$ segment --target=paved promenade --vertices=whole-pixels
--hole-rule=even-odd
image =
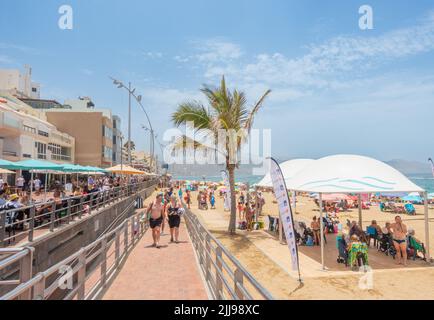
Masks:
[[[185,222],[183,221],[180,228],[180,244],[170,243],[170,236],[168,226],[166,225],[165,235],[161,237],[161,242],[162,248],[159,249],[151,247],[152,241],[152,234],[150,228],[145,234],[130,254],[121,270],[103,296],[103,300],[156,300],[160,299],[169,300],[194,300],[192,299],[204,300],[208,299],[205,287],[196,260],[193,247],[187,233]]]

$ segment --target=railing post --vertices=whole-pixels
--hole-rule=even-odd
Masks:
[[[219,300],[223,299],[223,284],[220,273],[223,273],[222,258],[222,251],[221,247],[217,246],[216,249],[216,263],[217,267],[216,272],[216,298]]]
[[[6,233],[6,213],[4,212],[0,212],[0,247],[4,247],[5,245],[5,241],[4,241]]]
[[[244,300],[243,294],[242,291],[238,288],[238,284],[242,286],[243,284],[243,274],[241,270],[237,268],[235,271],[234,276],[234,289],[236,296],[237,299],[240,300]]]
[[[82,197],[84,196],[80,197],[79,205],[79,209],[78,216],[80,220],[82,217],[84,205],[83,206],[84,201],[84,197]]]
[[[86,255],[84,250],[83,249],[79,257],[79,266],[80,266],[77,273],[77,287],[78,285],[77,294],[77,299],[80,300],[84,300],[85,295],[85,291],[86,263]]]
[[[210,279],[211,265],[211,248],[210,244],[211,238],[209,234],[206,234],[205,239],[205,252],[206,270],[206,280],[208,280]]]
[[[134,223],[135,221],[135,216],[132,216],[130,220],[131,224],[130,229],[131,227],[131,244],[134,245],[135,237],[134,231],[135,227]]]
[[[50,218],[50,231],[53,232],[54,230],[55,219],[55,215],[56,205],[54,201],[51,207]]]
[[[118,231],[116,231],[115,238],[115,267],[117,268],[119,266],[120,250],[120,232]]]
[[[124,232],[124,252],[125,254],[128,250],[128,220],[125,221]]]
[[[33,253],[33,249],[31,248],[26,248],[27,251],[28,249],[28,254],[23,258],[20,261],[20,271],[19,269],[20,274],[19,279],[20,277],[20,282],[21,284],[26,282],[30,280],[32,276],[32,271]],[[30,300],[31,296],[31,287],[29,287],[29,289],[19,296],[19,300]]]
[[[101,256],[100,254],[101,260],[101,268],[100,266],[101,274],[101,284],[103,288],[106,286],[107,274],[107,240],[108,239],[104,238],[101,243]]]
[[[35,218],[36,209],[35,205],[30,208],[29,219],[30,217],[29,225],[29,229],[28,238],[29,242],[32,242],[34,237]]]
[[[33,290],[33,300],[44,300],[45,296],[45,277],[44,277],[34,285]]]
[[[69,224],[72,218],[71,216],[72,208],[71,206],[72,204],[71,198],[68,198],[67,201],[67,217],[66,221],[68,225]]]

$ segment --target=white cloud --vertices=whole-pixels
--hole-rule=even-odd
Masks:
[[[94,73],[94,71],[86,68],[82,68],[84,69],[81,69],[81,71],[84,75],[88,76],[92,76]]]
[[[379,36],[360,36],[356,37],[344,36],[335,37],[319,45],[310,45],[306,54],[296,58],[290,58],[281,53],[267,53],[259,54],[249,59],[244,56],[239,45],[225,41],[217,40],[210,40],[203,43],[196,60],[204,69],[204,78],[215,79],[224,75],[242,87],[252,87],[259,82],[275,90],[278,96],[277,101],[286,97],[290,100],[303,96],[317,89],[334,89],[344,86],[349,79],[368,77],[367,72],[397,59],[411,56],[430,51],[434,49],[434,14],[430,14],[425,20],[414,26],[391,31]]]
[[[13,63],[13,60],[7,56],[5,55],[0,55],[0,63],[5,64],[9,64]]]

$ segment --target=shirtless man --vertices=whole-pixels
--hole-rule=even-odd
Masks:
[[[150,214],[150,219],[149,221],[152,232],[153,242],[154,240],[153,246],[157,248],[160,248],[159,242],[160,240],[160,228],[164,218],[164,208],[162,204],[163,194],[162,195],[161,193],[156,196],[156,200],[149,205],[148,207],[147,214],[151,213]]]
[[[397,252],[396,256],[397,258],[397,264],[403,264],[405,267],[407,264],[407,244],[406,242],[407,228],[405,224],[403,224],[400,216],[396,216],[395,219],[395,223],[391,224],[391,228],[393,231],[393,241],[395,248]],[[401,256],[402,253],[402,258]]]

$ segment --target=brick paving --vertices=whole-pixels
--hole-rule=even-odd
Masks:
[[[170,243],[170,234],[166,234],[169,230],[166,225],[165,235],[161,237],[160,243],[163,247],[159,249],[151,247],[152,243],[152,234],[150,228],[131,252],[121,270],[103,296],[103,300],[204,300],[208,299],[207,293],[198,267],[192,245],[188,236],[184,220],[180,227],[179,244]]]

